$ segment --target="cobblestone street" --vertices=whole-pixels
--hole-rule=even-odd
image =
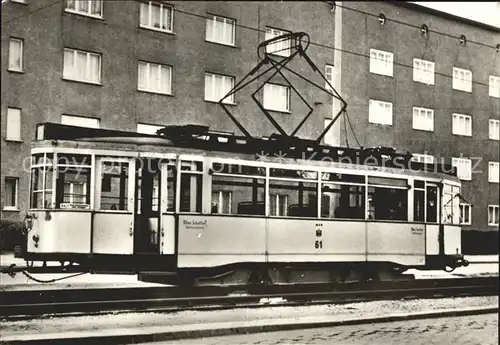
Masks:
[[[496,345],[498,341],[498,315],[493,314],[459,317],[430,319],[384,323],[355,326],[343,326],[332,328],[310,329],[290,331],[219,337],[179,341],[155,343],[157,345],[177,344],[182,345],[242,345],[309,344],[364,345],[390,345],[394,344],[429,345]]]

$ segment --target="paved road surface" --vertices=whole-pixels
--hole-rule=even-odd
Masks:
[[[299,345],[303,344],[368,345],[397,345],[401,344],[422,345],[498,345],[498,315],[494,314],[483,315],[408,321],[401,321],[368,325],[344,326],[328,328],[300,330],[220,337],[155,343],[157,345],[186,345],[190,344],[197,345],[261,345],[290,344]]]

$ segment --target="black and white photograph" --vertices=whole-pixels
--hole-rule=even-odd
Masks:
[[[498,345],[499,287],[500,167],[500,2],[321,1],[1,0],[2,30],[0,148],[0,344],[213,345]]]

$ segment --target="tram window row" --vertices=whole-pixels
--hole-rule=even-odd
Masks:
[[[355,174],[337,173],[330,168],[329,171],[289,169],[285,165],[271,164],[250,165],[184,161],[171,161],[163,167],[156,161],[149,167],[134,165],[135,172],[128,158],[115,158],[98,159],[89,155],[68,155],[58,154],[56,163],[52,154],[39,154],[33,156],[31,172],[31,209],[73,209],[107,211],[141,212],[143,202],[148,204],[148,212],[203,213],[228,215],[344,219],[406,221],[437,223],[440,216],[443,223],[460,224],[459,198],[460,186],[444,183],[441,198],[438,183],[416,178],[370,176],[370,172]],[[142,189],[148,189],[150,198],[143,198]],[[202,203],[210,201],[210,208],[204,208]],[[205,164],[209,164],[208,169],[203,169]],[[92,181],[92,176],[97,176],[96,181]],[[144,174],[151,174],[147,180]]]

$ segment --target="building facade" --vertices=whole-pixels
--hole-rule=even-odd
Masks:
[[[310,1],[304,2],[225,2],[60,0],[10,0],[2,5],[2,58],[1,155],[2,219],[22,219],[28,206],[29,177],[28,170],[30,141],[34,139],[36,124],[49,121],[112,129],[151,132],[163,125],[204,124],[214,130],[238,133],[237,128],[216,102],[258,63],[257,46],[266,39],[287,32],[307,32],[311,42],[307,53],[348,103],[348,124],[343,116],[324,139],[327,143],[344,146],[390,146],[422,155],[417,159],[457,164],[463,177],[463,220],[468,229],[498,230],[498,183],[500,100],[500,55],[496,46],[500,41],[500,30],[412,5],[395,3]],[[308,109],[278,74],[256,96],[288,133],[301,121]],[[316,138],[338,110],[340,105],[302,80],[291,76],[290,80],[314,109],[313,115],[297,134],[306,138]],[[228,105],[251,135],[267,136],[276,131],[251,98],[258,82],[228,98]],[[290,67],[318,84],[325,83],[301,58],[290,62]],[[290,47],[285,44],[274,46],[278,50]],[[460,43],[459,35],[466,35],[464,44]],[[422,32],[422,24],[427,25],[427,33]]]
[[[342,38],[337,42],[344,53],[335,61],[340,80],[339,90],[348,103],[348,115],[353,129],[339,131],[340,145],[356,145],[358,140],[360,145],[367,147],[380,145],[394,147],[403,152],[410,151],[419,161],[452,164],[456,166],[463,185],[461,195],[462,220],[465,230],[498,230],[499,169],[500,77],[500,29],[470,21],[409,3],[373,2],[336,2],[336,14],[343,26],[336,26],[337,34]]]

